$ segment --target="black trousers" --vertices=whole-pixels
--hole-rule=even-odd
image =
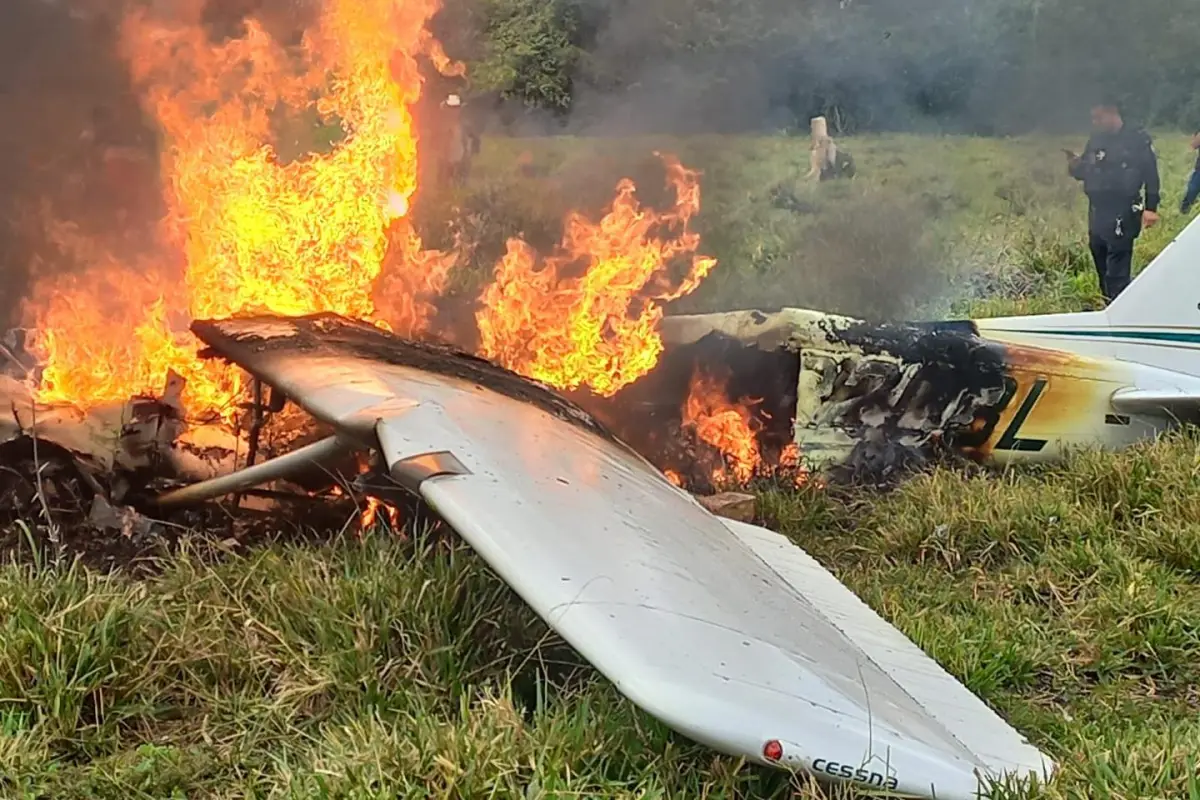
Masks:
[[[1106,303],[1110,303],[1130,284],[1133,253],[1133,239],[1115,242],[1108,238],[1092,233],[1090,237],[1089,244],[1099,280],[1100,289]]]
[[[1107,304],[1112,302],[1130,284],[1134,244],[1141,231],[1141,215],[1132,208],[1132,204],[1122,204],[1116,208],[1092,207],[1089,214],[1089,245],[1097,273],[1101,292]]]

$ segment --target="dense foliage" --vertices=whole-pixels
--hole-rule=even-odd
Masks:
[[[978,133],[1014,133],[1038,127],[1076,127],[1085,119],[1087,100],[1099,93],[1115,93],[1147,124],[1189,127],[1200,123],[1200,57],[1200,10],[1189,0],[837,0],[452,0],[440,23],[475,45],[459,52],[472,63],[475,88],[495,92],[517,104],[552,111],[582,127],[622,127],[719,131],[790,127],[819,112],[828,114],[840,130],[950,129]]]

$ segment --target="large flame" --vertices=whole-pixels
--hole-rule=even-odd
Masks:
[[[807,484],[811,478],[802,460],[798,446],[793,440],[781,446],[769,443],[764,447],[761,438],[772,416],[760,406],[760,399],[743,397],[733,398],[730,394],[730,375],[697,365],[693,371],[688,394],[681,410],[681,427],[720,455],[719,463],[714,466],[701,455],[699,460],[704,469],[711,468],[706,477],[715,489],[745,487],[754,479],[769,478],[786,481],[797,487]],[[667,478],[677,485],[686,485],[683,476],[668,469]]]
[[[610,211],[596,224],[577,213],[569,213],[559,250],[538,263],[536,252],[521,240],[510,240],[508,251],[496,269],[495,282],[485,291],[477,317],[483,354],[520,373],[565,390],[585,386],[603,396],[611,395],[651,370],[660,356],[664,346],[657,329],[663,314],[662,303],[692,292],[715,265],[715,260],[694,255],[700,238],[686,227],[699,207],[699,174],[685,169],[674,157],[665,157],[668,179],[678,196],[674,209],[662,213],[640,207],[632,180],[621,180]],[[682,256],[690,262],[683,279],[672,283],[669,269]],[[583,264],[584,270],[579,277],[566,277],[566,272]]]
[[[383,321],[404,334],[423,330],[451,265],[449,255],[425,252],[406,218],[417,181],[417,143],[410,109],[422,90],[416,57],[424,53],[448,71],[454,70],[424,27],[441,0],[325,0],[317,23],[296,50],[285,49],[251,18],[243,36],[218,43],[210,40],[196,3],[167,19],[135,11],[125,18],[121,41],[133,77],[163,134],[161,171],[168,214],[162,230],[165,248],[136,265],[121,265],[101,252],[92,255],[90,273],[66,281],[49,280],[36,288],[29,312],[39,337],[34,348],[44,365],[42,396],[87,405],[161,391],[168,368],[185,375],[189,409],[214,409],[228,403],[238,386],[217,367],[200,365],[185,327],[189,318],[224,317],[244,310],[294,314],[328,311]],[[287,162],[276,145],[278,119],[289,115],[305,120],[310,131],[319,119],[335,141],[325,148]],[[183,269],[172,269],[170,253],[183,254]]]
[[[711,478],[714,485],[745,485],[762,469],[763,463],[757,436],[760,426],[750,410],[751,403],[734,403],[727,397],[727,379],[716,376],[697,368],[693,373],[682,415],[683,428],[693,430],[698,439],[716,449],[723,455],[725,463],[713,471]]]
[[[425,27],[442,0],[312,0],[320,12],[297,46],[285,46],[252,18],[234,38],[214,40],[202,20],[202,0],[175,0],[126,15],[121,47],[144,105],[161,133],[159,170],[165,215],[157,229],[132,248],[88,239],[69,225],[45,225],[65,259],[90,268],[40,279],[26,305],[26,322],[36,333],[31,346],[43,365],[40,399],[88,406],[161,391],[171,370],[186,379],[185,403],[190,413],[232,413],[241,394],[240,373],[197,358],[197,343],[186,330],[190,320],[262,311],[290,315],[329,311],[364,319],[406,335],[425,333],[455,257],[425,249],[408,216],[418,181],[418,143],[411,109],[421,95],[417,57],[426,56],[444,73],[459,73]],[[611,396],[652,369],[664,347],[657,330],[664,304],[694,290],[716,263],[696,254],[700,237],[687,228],[700,202],[698,174],[665,156],[668,182],[677,195],[674,207],[662,212],[640,206],[632,180],[621,181],[611,207],[598,223],[571,212],[558,250],[542,259],[520,240],[512,240],[477,311],[482,354],[528,376],[563,389],[585,388]]]

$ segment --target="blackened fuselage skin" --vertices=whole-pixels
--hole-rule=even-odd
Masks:
[[[789,421],[801,457],[809,468],[869,477],[951,452],[980,463],[1001,465],[1055,460],[1077,446],[1124,446],[1170,427],[1162,418],[1114,413],[1110,401],[1115,392],[1136,383],[1137,365],[993,340],[972,321],[876,324],[804,309],[785,309],[774,314],[741,311],[664,320],[665,363],[707,338],[722,337],[740,343],[743,349],[762,349],[789,360],[788,381],[795,374],[794,408]],[[768,368],[785,373],[778,360]]]

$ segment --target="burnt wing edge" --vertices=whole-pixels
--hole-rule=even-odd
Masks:
[[[252,370],[272,353],[318,353],[368,359],[399,366],[409,367],[470,382],[519,401],[533,404],[554,416],[628,449],[610,430],[584,409],[545,386],[489,361],[440,342],[408,339],[389,333],[369,324],[330,313],[295,317],[269,315],[235,316],[225,320],[195,320],[190,329],[214,354]],[[231,327],[243,329],[230,332]]]

